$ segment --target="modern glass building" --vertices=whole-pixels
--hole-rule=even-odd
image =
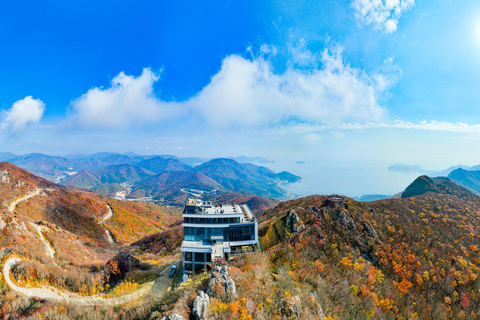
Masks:
[[[183,260],[184,272],[191,273],[198,270],[211,268],[215,263],[229,260],[231,256],[249,251],[253,251],[257,249],[258,241],[258,225],[255,217],[247,205],[214,205],[209,201],[205,201],[189,198],[187,201],[183,214],[184,237],[181,248]]]

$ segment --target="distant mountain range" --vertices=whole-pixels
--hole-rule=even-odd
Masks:
[[[218,193],[235,192],[277,199],[288,199],[293,196],[278,185],[280,184],[300,181],[300,177],[285,171],[276,173],[265,167],[246,162],[267,163],[273,162],[264,158],[258,157],[249,158],[244,156],[232,158],[209,159],[192,157],[182,158],[171,155],[138,155],[134,153],[119,154],[103,152],[90,155],[73,155],[66,157],[59,157],[36,153],[19,156],[11,153],[0,153],[0,160],[7,161],[53,182],[86,189],[110,196],[116,196],[120,198],[143,198],[147,197],[156,200],[164,199],[168,202],[179,203],[183,202],[188,193],[201,195],[215,190]]]
[[[367,202],[379,200],[385,199],[391,197],[390,195],[374,194],[366,194],[368,195],[363,195],[360,197],[352,197],[354,200],[362,202]]]
[[[460,168],[451,172],[448,176],[449,179],[453,181],[459,185],[464,187],[468,189],[474,193],[480,195],[480,170],[465,170]]]
[[[420,165],[413,165],[397,164],[389,167],[388,166],[388,170],[393,171],[405,173],[418,173],[423,175],[427,175],[431,177],[442,177],[447,176],[453,171],[460,168],[467,170],[480,170],[480,165],[469,167],[471,166],[462,165],[452,166],[446,169],[440,171],[423,169]]]
[[[405,198],[426,194],[428,193],[445,194],[458,196],[460,198],[465,197],[471,195],[471,192],[465,188],[453,182],[448,178],[443,177],[439,177],[431,178],[427,176],[423,175],[414,180],[405,190],[400,197]]]
[[[427,174],[435,172],[436,171],[430,170],[425,170],[419,165],[409,165],[401,164],[397,164],[389,167],[388,166],[388,170],[406,173],[414,173]]]
[[[431,178],[436,178],[445,177],[457,184],[465,188],[478,195],[480,195],[480,165],[472,166],[461,165],[453,166],[441,171],[425,170],[419,165],[410,166],[408,165],[398,164],[387,168],[390,170],[399,172],[410,173],[420,173],[426,175]],[[431,180],[435,182],[435,179]]]

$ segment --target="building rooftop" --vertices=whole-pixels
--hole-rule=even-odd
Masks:
[[[215,205],[210,201],[203,201],[199,199],[189,198],[187,200],[186,207],[196,207],[195,214],[216,215],[242,215],[245,220],[256,220],[253,214],[247,205],[225,204],[219,205]],[[185,213],[189,214],[189,212],[185,210],[184,215]]]

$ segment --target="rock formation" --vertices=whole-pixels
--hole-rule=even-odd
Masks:
[[[116,284],[120,281],[124,279],[127,273],[131,271],[140,267],[140,260],[127,253],[118,253],[115,257],[107,262],[104,273],[105,282],[111,286]]]
[[[9,178],[9,173],[6,171],[0,171],[0,181],[3,183],[9,183],[10,179]]]
[[[205,320],[208,308],[209,300],[209,296],[202,291],[199,291],[197,296],[195,298],[193,304],[192,313],[195,319],[200,320]]]
[[[287,215],[286,224],[288,231],[291,232],[296,233],[301,231],[305,228],[302,222],[296,213],[294,209],[291,209]]]
[[[159,320],[185,320],[184,317],[176,313],[174,313],[174,314],[162,317],[163,318],[159,318]]]
[[[223,297],[229,299],[231,298],[233,300],[237,295],[235,282],[232,278],[228,276],[228,273],[226,267],[219,268],[221,267],[216,266],[213,271],[208,283],[207,294],[208,294],[214,297],[218,294]],[[221,288],[221,292],[217,292],[217,288]]]

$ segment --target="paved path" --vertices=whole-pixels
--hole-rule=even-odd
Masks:
[[[151,282],[144,285],[138,290],[132,293],[123,296],[107,298],[103,295],[83,296],[78,295],[78,294],[65,291],[61,291],[51,286],[45,286],[33,288],[28,288],[17,286],[11,278],[11,269],[18,264],[22,259],[15,257],[10,257],[5,263],[3,269],[3,275],[9,287],[16,292],[28,297],[36,297],[41,299],[45,299],[53,301],[81,305],[117,305],[127,303],[138,299],[150,293],[154,282]],[[170,264],[158,275],[160,276],[164,275],[169,270]]]

